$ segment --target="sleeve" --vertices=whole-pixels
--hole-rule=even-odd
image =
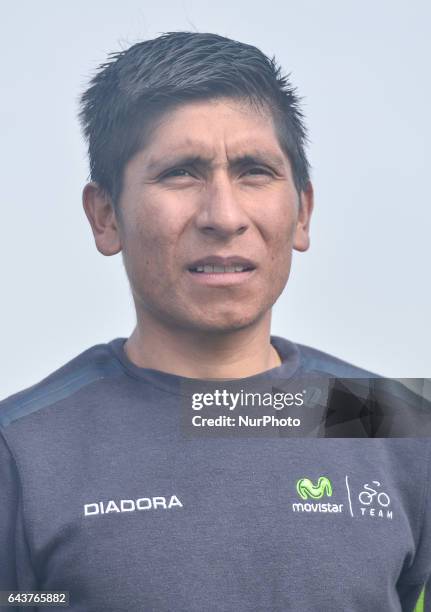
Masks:
[[[425,537],[428,543],[428,558],[429,564],[427,565],[431,566],[431,543],[430,545],[431,537],[431,467],[430,465],[428,475],[428,495],[427,504],[425,510],[425,520],[428,526],[428,530],[426,532]],[[431,568],[429,567],[428,574],[428,578],[424,586],[423,605],[423,612],[431,612]],[[430,454],[429,461],[431,461],[431,452]],[[422,612],[419,607],[418,612]]]
[[[430,577],[425,585],[424,599],[423,602],[423,612],[431,612],[431,577]]]
[[[12,458],[2,436],[0,434],[0,494],[1,498],[0,505],[0,590],[17,590],[17,581],[15,551],[15,524],[18,507],[18,484]]]
[[[15,462],[0,428],[0,591],[17,590],[38,590],[33,570],[30,562],[28,545],[25,536],[22,513],[20,482]],[[20,608],[0,605],[0,610],[11,612]],[[30,612],[35,608],[25,607],[26,612]]]
[[[424,589],[423,604],[423,612],[431,612],[431,481],[431,468],[430,464],[431,460],[431,455],[428,458],[428,472],[427,485],[428,491],[424,511],[424,525],[420,544],[422,548],[420,552],[426,578],[423,585]],[[420,607],[418,605],[418,612],[420,611]]]
[[[427,441],[428,447],[423,502],[421,516],[421,529],[415,556],[412,564],[402,575],[397,586],[403,611],[427,612],[431,612],[431,481],[431,440]],[[425,588],[424,596],[419,597]]]

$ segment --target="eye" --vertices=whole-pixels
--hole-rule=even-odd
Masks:
[[[191,173],[187,170],[183,168],[177,168],[170,170],[163,174],[161,178],[169,178],[188,177],[192,177]]]
[[[265,168],[261,167],[254,167],[249,169],[243,174],[247,175],[256,176],[262,176],[260,175],[267,176],[272,176],[272,175],[271,171]]]

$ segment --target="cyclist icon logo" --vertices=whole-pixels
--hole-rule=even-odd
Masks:
[[[388,495],[382,491],[378,492],[377,488],[381,486],[380,482],[375,480],[371,483],[376,486],[376,490],[367,483],[364,486],[364,490],[358,495],[360,503],[364,506],[370,506],[373,502],[377,501],[379,505],[385,508],[389,506],[391,502]]]

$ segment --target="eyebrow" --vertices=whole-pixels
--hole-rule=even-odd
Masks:
[[[183,154],[178,153],[161,158],[151,157],[146,165],[146,169],[150,172],[158,171],[177,166],[195,166],[207,169],[211,167],[213,161],[213,157],[199,154],[195,155],[191,154]],[[285,168],[285,162],[282,157],[260,150],[233,156],[228,159],[228,165],[232,169],[254,164],[268,166],[272,167],[274,170],[282,172]]]

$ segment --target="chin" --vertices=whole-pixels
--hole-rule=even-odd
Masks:
[[[208,313],[207,315],[193,320],[192,325],[195,330],[201,330],[202,332],[225,333],[236,331],[249,327],[255,323],[260,319],[261,315],[254,313],[249,313],[247,314],[243,313],[226,313],[222,316],[208,317]]]

